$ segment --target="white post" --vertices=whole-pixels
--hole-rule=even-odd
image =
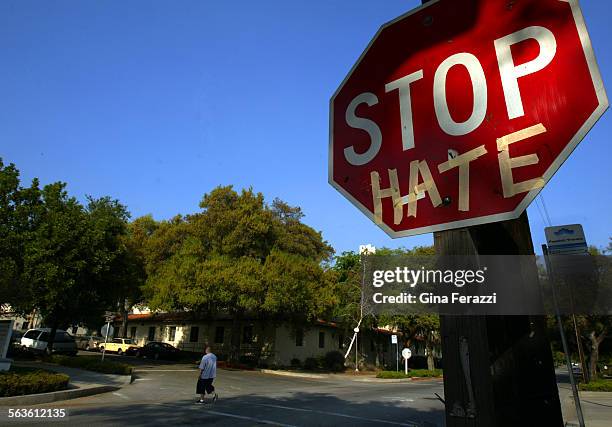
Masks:
[[[404,358],[405,362],[405,374],[407,377],[408,371],[408,359],[406,358]]]
[[[358,332],[356,330],[355,335],[355,371],[358,372],[358,347],[357,336]]]

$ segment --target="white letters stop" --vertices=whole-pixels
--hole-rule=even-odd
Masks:
[[[485,73],[477,57],[470,53],[462,52],[447,57],[436,69],[432,91],[434,109],[440,128],[447,134],[453,136],[465,135],[475,130],[482,124],[487,112],[487,83]],[[557,46],[555,38],[551,31],[541,26],[531,26],[493,41],[509,120],[524,116],[524,110],[518,82],[520,78],[541,70],[551,62],[555,55]],[[351,164],[357,166],[369,163],[378,153],[382,145],[382,133],[377,123],[370,119],[356,116],[355,112],[358,106],[364,103],[370,106],[376,105],[379,101],[375,93],[365,92],[354,98],[347,108],[345,118],[350,127],[363,130],[369,134],[370,140],[369,148],[364,153],[357,153],[353,146],[345,147],[344,152],[346,160]],[[468,119],[462,122],[456,122],[452,117],[449,110],[446,93],[446,81],[449,71],[456,66],[464,67],[469,75],[473,97],[472,111]],[[385,84],[385,92],[398,91],[401,123],[402,146],[404,151],[415,147],[411,97],[411,86],[419,83],[424,74],[422,69]],[[515,66],[510,46],[529,39],[535,40],[539,46],[539,55],[532,60]]]

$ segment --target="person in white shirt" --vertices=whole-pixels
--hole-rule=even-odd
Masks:
[[[216,377],[216,367],[217,357],[212,352],[210,346],[206,346],[205,350],[205,354],[202,358],[199,367],[199,375],[196,389],[196,393],[201,395],[198,403],[205,403],[204,399],[206,394],[213,394],[212,401],[213,403],[219,398],[212,383]]]

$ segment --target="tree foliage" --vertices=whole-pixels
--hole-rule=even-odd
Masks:
[[[416,339],[423,340],[427,351],[429,369],[434,369],[433,349],[440,341],[439,329],[440,330],[439,316],[435,314],[417,315],[393,315],[385,314],[376,316],[371,314],[362,298],[361,288],[364,279],[362,257],[355,252],[344,252],[336,257],[333,269],[337,276],[337,284],[335,292],[340,303],[334,307],[334,316],[345,321],[347,331],[357,324],[364,314],[361,326],[365,328],[378,327],[387,327],[400,332],[404,340],[404,344],[408,346]],[[434,247],[416,247],[410,250],[402,248],[395,249],[383,248],[377,249],[376,254],[367,257],[396,256],[410,256],[427,257],[435,255]]]
[[[334,280],[325,267],[334,250],[325,242],[320,233],[301,222],[303,215],[300,209],[277,199],[269,206],[262,195],[248,188],[238,193],[230,186],[216,188],[202,198],[199,212],[184,217],[178,216],[169,221],[153,224],[149,218],[140,218],[135,221],[142,228],[149,229],[150,233],[141,232],[146,262],[147,280],[143,290],[148,305],[155,310],[189,310],[208,315],[223,313],[231,315],[239,325],[240,319],[249,316],[258,318],[281,319],[297,322],[315,319],[329,312],[335,301],[333,292]],[[236,347],[238,331],[234,331],[233,342]]]
[[[130,251],[127,241],[127,221],[129,214],[124,206],[108,197],[88,198],[87,206],[83,206],[76,198],[68,196],[65,183],[52,183],[40,188],[38,180],[34,179],[29,187],[20,186],[18,170],[12,164],[5,167],[0,160],[0,233],[1,271],[0,286],[2,302],[9,304],[16,312],[27,313],[37,309],[47,324],[53,327],[83,323],[94,325],[99,324],[103,310],[115,307],[118,301],[133,291],[132,286],[141,278],[139,262],[135,254]]]

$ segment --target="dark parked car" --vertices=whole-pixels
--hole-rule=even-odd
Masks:
[[[180,354],[180,350],[173,346],[169,344],[161,342],[151,341],[137,351],[136,356],[139,357],[145,357],[155,359],[155,360],[160,359],[174,360],[178,359]]]

